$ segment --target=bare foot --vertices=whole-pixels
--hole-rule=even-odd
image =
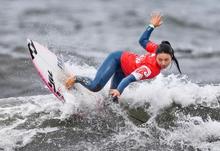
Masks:
[[[65,86],[67,89],[71,89],[75,83],[76,79],[77,78],[73,75],[71,75],[71,76],[67,78],[65,82]]]

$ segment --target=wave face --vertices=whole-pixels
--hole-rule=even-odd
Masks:
[[[125,90],[120,100],[121,105],[113,103],[107,97],[109,84],[99,93],[92,93],[77,84],[78,91],[73,90],[72,94],[66,93],[67,101],[64,105],[52,95],[42,95],[8,98],[4,98],[0,100],[0,119],[1,123],[0,136],[0,148],[7,150],[104,150],[110,150],[114,149],[119,150],[144,150],[147,148],[151,150],[168,150],[172,149],[177,150],[215,150],[219,148],[220,112],[220,85],[206,84],[199,84],[191,82],[187,77],[181,77],[174,75],[165,76],[160,74],[154,81],[135,83]],[[80,66],[74,65],[70,69],[80,71]],[[95,69],[87,66],[87,70],[91,73],[95,72]],[[80,74],[86,74],[84,70],[85,66],[81,70]],[[140,115],[145,121],[139,121]],[[122,107],[125,103],[127,108]]]

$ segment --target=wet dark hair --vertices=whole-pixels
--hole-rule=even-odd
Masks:
[[[174,53],[174,51],[172,47],[171,46],[170,42],[168,41],[162,41],[161,44],[160,43],[156,51],[156,54],[165,53],[169,54],[171,56],[172,60],[174,60],[175,63],[178,69],[179,73],[182,73],[180,69],[178,61],[175,56]]]

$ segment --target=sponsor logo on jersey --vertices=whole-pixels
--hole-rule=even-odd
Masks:
[[[139,64],[144,60],[145,56],[146,55],[142,55],[138,57],[137,57],[135,61],[137,65],[138,64]]]
[[[134,71],[132,74],[135,76],[136,80],[139,80],[143,78],[143,77],[146,78],[151,75],[151,69],[150,71],[149,67],[145,66],[141,66],[141,67]]]

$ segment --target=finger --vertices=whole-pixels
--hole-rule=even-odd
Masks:
[[[161,20],[162,15],[160,14],[162,13],[158,12],[155,14],[155,17],[157,20]]]
[[[164,19],[163,18],[162,12],[160,15],[160,20]]]
[[[157,16],[155,17],[162,16],[160,14],[162,13],[159,11],[153,11],[152,14],[152,16]]]
[[[111,96],[116,97],[116,93],[115,93]]]
[[[159,11],[158,10],[157,15],[161,17],[162,15],[163,14]]]
[[[154,12],[151,12],[150,16],[153,17],[154,16]]]
[[[114,92],[113,97],[117,97],[117,94],[115,93]]]
[[[151,18],[155,18],[157,16],[157,12],[153,11],[151,14]]]

